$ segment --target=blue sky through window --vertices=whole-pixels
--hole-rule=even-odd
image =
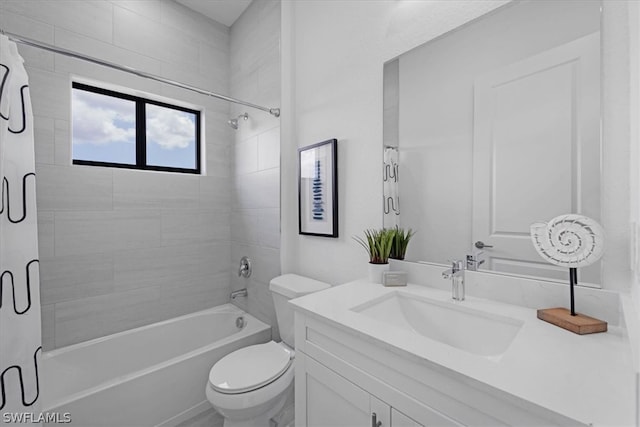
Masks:
[[[196,114],[169,108],[152,104],[146,104],[146,123],[147,161],[148,165],[193,169],[196,168]]]
[[[73,111],[72,118],[73,146],[73,159],[128,164],[136,164],[136,140],[135,105],[134,101],[109,96],[77,89],[73,89],[72,94]]]

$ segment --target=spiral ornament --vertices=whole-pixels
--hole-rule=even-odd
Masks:
[[[556,216],[547,223],[535,223],[531,225],[531,236],[534,247],[541,257],[553,264],[565,267],[574,268],[587,266],[595,262],[602,256],[604,248],[604,232],[601,226],[594,220],[585,216],[574,214]]]

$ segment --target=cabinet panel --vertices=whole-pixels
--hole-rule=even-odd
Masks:
[[[306,427],[338,427],[371,426],[370,402],[368,393],[311,359],[306,357],[306,374],[304,380],[306,387],[305,397],[306,405]],[[301,354],[296,355],[296,360]]]
[[[425,427],[420,424],[402,413],[393,408],[391,410],[391,425],[394,427]],[[437,424],[432,424],[435,425]]]
[[[370,405],[371,421],[370,425],[377,427],[388,427],[392,426],[391,419],[391,409],[389,405],[373,396],[370,396]]]

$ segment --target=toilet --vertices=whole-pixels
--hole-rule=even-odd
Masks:
[[[224,427],[270,426],[270,419],[280,412],[288,399],[292,399],[294,379],[294,317],[293,310],[287,303],[291,299],[329,288],[329,284],[293,274],[286,274],[273,279],[269,286],[274,303],[278,325],[282,342],[272,341],[242,348],[227,355],[214,364],[210,371],[206,391],[207,399],[219,413],[225,417]]]

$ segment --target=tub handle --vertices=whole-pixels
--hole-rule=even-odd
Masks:
[[[247,256],[243,256],[240,261],[240,264],[238,272],[238,276],[241,277],[247,278],[251,276],[252,270],[251,265],[251,261]]]

